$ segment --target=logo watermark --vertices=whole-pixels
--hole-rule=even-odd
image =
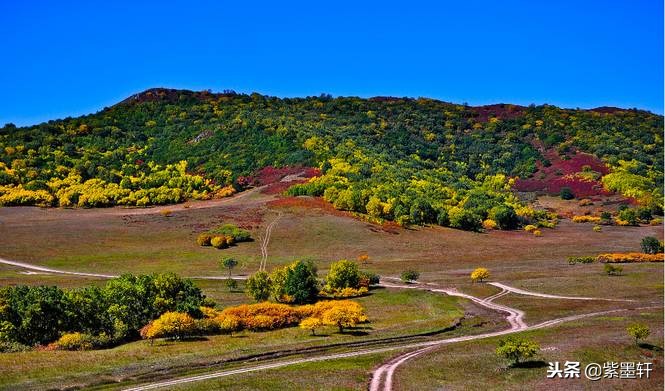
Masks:
[[[581,378],[581,376],[593,381],[604,379],[636,379],[649,378],[652,370],[652,363],[648,362],[618,362],[590,363],[583,367],[581,363],[576,361],[565,361],[562,366],[560,362],[548,362],[547,378]]]

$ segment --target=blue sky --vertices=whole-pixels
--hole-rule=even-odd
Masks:
[[[303,96],[329,93],[335,96],[421,96],[474,105],[494,103],[541,104],[588,108],[605,105],[640,108],[663,113],[663,1],[566,1],[435,1],[372,2],[354,1],[314,2],[203,1],[192,0],[186,2],[166,1],[61,1],[0,1],[0,125],[10,121],[20,126],[93,112],[147,88],[160,86],[193,89],[232,90],[280,96]]]

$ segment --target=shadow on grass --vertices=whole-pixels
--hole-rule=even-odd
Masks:
[[[528,369],[539,368],[543,368],[548,366],[547,362],[540,360],[536,360],[538,361],[529,361],[513,364],[508,367],[511,368],[519,368]]]
[[[638,344],[639,347],[645,349],[656,352],[662,352],[663,350],[663,348],[658,346],[647,343],[642,343]]]

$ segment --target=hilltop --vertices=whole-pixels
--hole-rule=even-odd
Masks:
[[[22,205],[99,207],[117,205],[142,206],[223,197],[256,183],[256,174],[267,167],[314,167],[318,175],[287,190],[290,195],[321,196],[338,209],[357,212],[373,219],[394,220],[401,224],[434,224],[475,230],[488,218],[507,230],[531,222],[545,223],[553,217],[527,206],[516,191],[558,195],[564,187],[573,191],[573,197],[601,197],[618,193],[626,201],[662,214],[663,154],[663,117],[642,110],[605,107],[588,110],[502,104],[474,107],[424,98],[375,97],[367,99],[322,95],[318,97],[282,98],[225,91],[221,93],[154,88],[134,95],[95,114],[19,128],[9,124],[0,129],[0,206]]]

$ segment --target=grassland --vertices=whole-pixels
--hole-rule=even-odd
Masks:
[[[490,269],[493,280],[532,291],[562,295],[631,299],[629,306],[663,305],[663,264],[625,264],[623,276],[607,277],[599,264],[567,265],[566,256],[639,250],[639,240],[648,234],[662,238],[662,226],[604,227],[601,233],[592,232],[591,225],[562,221],[555,230],[545,229],[541,238],[522,231],[492,231],[488,233],[473,233],[438,227],[387,228],[323,209],[299,207],[271,207],[266,203],[276,197],[255,192],[240,200],[189,208],[174,207],[170,217],[149,209],[43,209],[28,207],[0,208],[0,253],[2,257],[65,270],[117,274],[124,272],[141,273],[172,271],[189,277],[225,275],[217,263],[222,256],[234,256],[242,262],[233,274],[247,275],[257,270],[261,258],[260,241],[244,243],[222,251],[195,245],[196,234],[228,221],[250,230],[256,239],[279,211],[283,212],[270,241],[267,270],[305,256],[316,260],[321,276],[333,260],[367,254],[371,257],[361,268],[394,277],[406,268],[420,270],[422,280],[484,298],[500,291],[486,284],[471,284],[468,276],[473,267],[484,266]],[[215,368],[226,360],[259,353],[432,332],[443,329],[465,314],[469,321],[453,333],[474,333],[506,326],[496,315],[454,298],[418,291],[376,290],[369,296],[358,299],[366,308],[372,322],[366,335],[341,335],[331,331],[315,338],[296,328],[264,333],[246,333],[178,343],[131,343],[111,349],[88,352],[51,352],[35,351],[0,355],[0,388],[15,389],[59,388],[104,383],[117,388],[116,381],[140,381]],[[396,384],[401,389],[468,389],[489,382],[497,389],[522,387],[548,389],[543,368],[507,369],[492,353],[497,340],[485,340],[448,346],[431,355],[426,355],[398,370]],[[653,327],[649,343],[662,348],[662,316],[657,313],[625,314],[605,319],[591,319],[528,333],[543,345],[557,348],[542,359],[588,359],[608,346],[614,357],[628,360],[644,353],[626,340],[625,323],[642,319]],[[382,354],[328,362],[313,363],[195,384],[200,389],[275,389],[364,389],[371,369],[393,355]],[[527,324],[569,315],[623,307],[620,302],[547,300],[510,294],[496,301],[525,311]],[[102,279],[50,274],[26,274],[22,269],[0,264],[0,285],[43,284],[71,287],[104,283]],[[249,301],[240,290],[230,292],[221,281],[197,279],[196,283],[222,307]],[[644,351],[662,362],[662,349]],[[598,387],[594,385],[574,383],[573,387]],[[652,380],[645,389],[663,384]]]

